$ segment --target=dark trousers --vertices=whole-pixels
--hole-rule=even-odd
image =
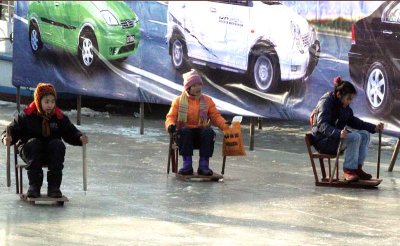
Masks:
[[[20,151],[20,155],[23,161],[29,165],[26,169],[29,170],[37,170],[41,169],[43,165],[47,165],[49,171],[57,172],[61,172],[63,170],[64,164],[63,166],[64,161],[65,153],[66,148],[64,143],[59,139],[53,139],[49,141],[42,141],[36,138],[32,138],[25,143]]]
[[[193,149],[198,148],[200,156],[205,157],[210,157],[213,155],[215,138],[215,133],[213,129],[209,127],[205,128],[182,128],[178,130],[177,138],[177,142],[179,149],[180,155],[185,156],[193,156]]]

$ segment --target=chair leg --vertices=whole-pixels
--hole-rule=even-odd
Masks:
[[[177,173],[177,165],[178,157],[177,159],[178,155],[177,150],[171,149],[171,157],[172,171],[173,173]]]
[[[329,173],[329,178],[330,180],[332,175],[331,170],[331,160],[329,157],[328,159]]]
[[[226,156],[223,156],[223,161],[221,174],[224,175],[225,166],[226,160]]]
[[[313,173],[315,178],[315,182],[318,183],[319,183],[318,175],[316,169],[314,159],[310,156],[311,165],[313,170]]]
[[[14,166],[15,170],[16,186],[16,193],[19,194],[19,180],[17,162],[18,161],[17,150],[16,146],[14,144]]]
[[[339,180],[339,164],[340,166],[339,162],[338,165],[336,167],[336,179]]]
[[[323,179],[327,178],[326,177],[326,173],[324,165],[324,160],[321,158],[319,158],[320,166]]]
[[[23,176],[22,169],[21,167],[17,169],[19,169],[19,174],[20,178],[19,183],[20,181],[19,188],[19,194],[23,195],[21,194],[23,194]]]

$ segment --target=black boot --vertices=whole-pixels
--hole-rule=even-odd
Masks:
[[[28,170],[27,173],[29,181],[29,188],[27,192],[27,197],[33,198],[37,198],[41,196],[40,191],[42,185],[43,179],[43,171],[40,169],[36,169],[34,170]]]
[[[61,198],[62,196],[62,194],[60,190],[60,187],[62,179],[62,171],[48,171],[47,173],[48,191],[47,193],[48,197],[55,198]]]

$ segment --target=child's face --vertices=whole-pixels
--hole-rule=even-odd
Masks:
[[[342,103],[343,107],[345,108],[350,105],[355,95],[356,94],[347,94],[343,96],[339,95],[339,98]]]
[[[195,84],[189,88],[189,94],[193,95],[194,96],[200,96],[202,91],[202,85],[200,84]]]
[[[43,110],[45,114],[50,114],[53,110],[55,106],[55,101],[56,101],[54,96],[50,94],[46,95],[41,99],[41,104],[42,110]]]

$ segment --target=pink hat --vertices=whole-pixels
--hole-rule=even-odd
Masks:
[[[192,69],[192,70],[182,75],[184,80],[183,82],[185,91],[189,89],[192,86],[196,84],[200,84],[203,85],[203,82],[201,77],[197,72],[196,70]]]

